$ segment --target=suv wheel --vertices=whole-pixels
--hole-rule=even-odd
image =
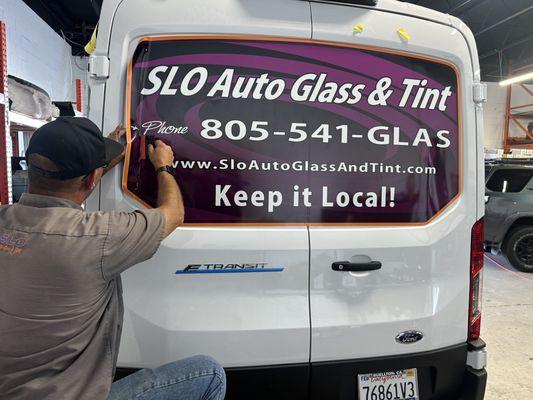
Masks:
[[[506,256],[514,267],[521,271],[533,273],[533,227],[528,226],[517,229],[511,232],[506,244],[505,249]]]

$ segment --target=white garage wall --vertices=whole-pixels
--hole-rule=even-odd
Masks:
[[[503,148],[503,135],[505,123],[505,108],[507,91],[496,83],[488,82],[488,97],[487,102],[484,107],[484,124],[485,140],[484,147],[490,149]]]
[[[8,69],[9,74],[33,83],[46,91],[54,101],[73,101],[75,91],[72,81],[72,73],[71,46],[66,42],[21,0],[0,0],[0,20],[6,23],[7,33],[7,47]]]
[[[496,149],[503,148],[503,138],[505,126],[505,118],[507,91],[507,87],[501,87],[496,83],[489,82],[488,84],[488,99],[484,109],[484,116],[485,142],[484,147],[487,149]],[[530,95],[518,85],[513,85],[511,106],[533,103],[533,96]],[[521,130],[511,121],[510,128],[511,135],[519,135]],[[533,106],[519,110],[524,111],[528,110],[533,111]],[[533,85],[528,85],[528,88],[533,92]],[[527,127],[528,120],[522,123]]]

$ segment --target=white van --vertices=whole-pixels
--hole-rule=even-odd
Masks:
[[[483,217],[482,104],[485,97],[473,35],[459,19],[395,0],[306,1],[298,0],[104,0],[96,49],[90,60],[90,116],[106,133],[123,121],[128,127],[127,159],[124,166],[106,176],[87,206],[94,210],[126,210],[154,206],[157,191],[154,171],[146,158],[146,145],[157,138],[173,146],[176,157],[175,172],[186,202],[186,223],[167,238],[153,259],[123,274],[125,317],[118,365],[122,368],[151,367],[196,354],[211,354],[228,369],[228,399],[353,399],[368,400],[483,399],[486,380],[484,343],[480,339]]]

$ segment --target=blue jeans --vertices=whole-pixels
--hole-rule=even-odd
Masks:
[[[154,369],[144,369],[117,381],[112,384],[108,400],[219,400],[224,400],[226,385],[224,370],[215,360],[207,356],[195,356],[185,359],[170,363]]]

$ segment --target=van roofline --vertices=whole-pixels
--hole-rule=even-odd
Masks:
[[[309,3],[326,3],[339,5],[373,9],[403,14],[418,18],[429,20],[452,26],[450,17],[457,18],[450,15],[418,5],[395,0],[291,0],[294,1],[305,1]],[[119,6],[124,0],[105,0],[102,5],[101,16],[105,16],[114,13]]]
[[[396,0],[377,0],[376,5],[372,5],[356,4],[341,0],[292,0],[295,1],[305,1],[309,3],[324,3],[345,6],[363,8],[400,14],[416,18],[438,23],[456,28],[462,33],[470,47],[475,49],[471,42],[475,43],[473,35],[469,28],[459,19],[453,16],[441,12],[417,5]],[[119,7],[125,0],[107,0],[103,2],[100,19],[98,26],[100,39],[97,43],[97,47],[94,54],[101,55],[107,55],[109,45],[110,33],[114,17]],[[472,54],[472,60],[474,67],[474,71],[479,70],[479,65],[477,54]],[[362,0],[357,0],[358,3],[364,1]],[[372,0],[365,0],[367,2]]]
[[[377,4],[373,6],[358,4],[350,4],[341,0],[303,0],[312,3],[317,3],[334,4],[344,6],[349,6],[382,11],[399,14],[429,21],[452,27],[456,29],[463,35],[471,53],[473,72],[475,81],[481,81],[481,74],[478,54],[475,39],[473,34],[469,27],[458,17],[431,9],[418,5],[395,0],[377,0]]]
[[[312,3],[324,3],[363,8],[373,9],[390,12],[407,15],[414,17],[428,20],[452,26],[450,19],[450,15],[431,9],[421,6],[396,0],[377,0],[375,5],[362,4],[357,0],[352,2],[348,0],[302,0]]]

